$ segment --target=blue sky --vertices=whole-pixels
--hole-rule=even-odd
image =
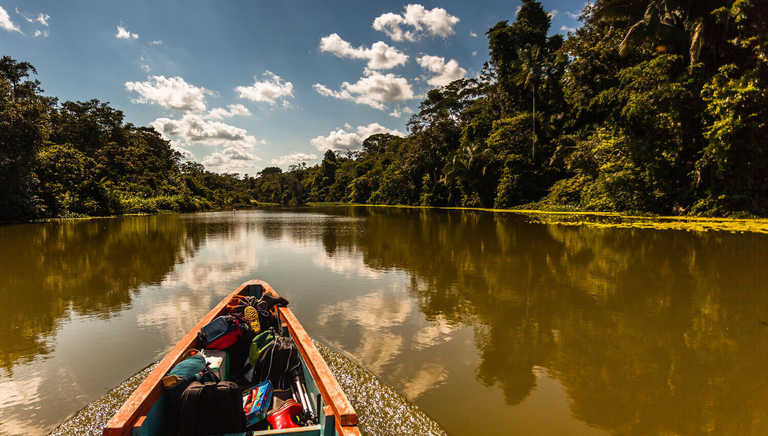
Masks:
[[[452,1],[409,3],[386,1],[369,2],[227,1],[70,1],[0,0],[0,54],[31,62],[37,69],[46,94],[65,100],[100,99],[123,111],[128,121],[138,125],[152,125],[190,158],[204,163],[209,169],[253,174],[269,165],[287,166],[301,159],[312,165],[327,149],[355,149],[368,134],[386,132],[404,135],[406,121],[429,89],[459,77],[475,75],[489,56],[484,32],[499,20],[514,20],[519,0],[479,2]],[[552,33],[563,33],[580,26],[575,16],[584,6],[584,0],[546,0],[543,7],[553,13]]]

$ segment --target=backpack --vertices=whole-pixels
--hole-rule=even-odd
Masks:
[[[228,315],[224,315],[216,318],[203,327],[198,334],[198,338],[200,342],[201,347],[210,349],[221,350],[227,349],[236,342],[242,335],[240,323],[234,316]]]
[[[184,391],[192,382],[218,382],[218,377],[209,368],[204,356],[200,354],[193,354],[183,360],[173,367],[161,380],[163,387],[166,400],[167,413],[171,416],[179,416],[182,401],[181,398]],[[197,353],[197,350],[191,350],[187,353]],[[171,423],[176,423],[172,419]]]
[[[274,388],[281,389],[290,386],[291,378],[296,370],[301,366],[298,349],[291,337],[278,336],[264,349],[260,351],[256,362],[254,366],[254,373],[259,374],[259,380],[269,380]]]
[[[275,336],[274,330],[270,329],[261,332],[261,333],[254,337],[250,346],[248,362],[252,365],[256,364],[261,353],[267,350],[274,340]]]
[[[180,436],[192,436],[244,432],[246,428],[246,420],[243,408],[243,400],[240,388],[236,383],[226,381],[217,383],[213,382],[200,383],[192,382],[184,391],[181,398],[181,410],[178,419]]]

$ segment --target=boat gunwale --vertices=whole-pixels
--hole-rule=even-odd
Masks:
[[[103,436],[130,435],[136,424],[140,423],[163,393],[161,380],[183,357],[187,350],[197,345],[197,332],[216,317],[221,315],[229,301],[236,295],[242,294],[249,286],[261,285],[264,293],[279,296],[269,284],[261,280],[254,279],[243,283],[225,297],[194,326],[185,336],[180,339],[122,405],[118,411],[112,416],[102,432]],[[357,416],[349,401],[328,368],[326,363],[315,347],[311,339],[290,309],[286,307],[278,308],[278,313],[295,342],[320,391],[326,406],[324,411],[326,416],[333,415],[334,424],[339,434],[355,436],[360,435],[357,425]]]

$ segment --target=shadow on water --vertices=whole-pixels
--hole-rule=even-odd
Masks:
[[[342,353],[316,342],[316,346],[328,364],[332,372],[341,385],[359,416],[359,427],[363,435],[378,436],[413,435],[445,435],[444,431],[433,420],[370,372]],[[155,363],[140,371],[100,398],[79,411],[51,432],[49,436],[67,436],[71,435],[94,436],[101,436],[102,429],[123,403],[157,365]]]

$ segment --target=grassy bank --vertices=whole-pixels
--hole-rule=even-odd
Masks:
[[[701,217],[645,215],[615,212],[601,212],[570,210],[548,210],[521,208],[509,209],[454,207],[413,206],[405,205],[376,205],[368,204],[331,202],[319,203],[308,203],[309,207],[347,206],[360,207],[447,210],[488,212],[495,213],[509,213],[525,215],[533,222],[548,224],[568,225],[575,226],[586,225],[604,228],[635,228],[665,230],[678,230],[703,232],[710,231],[721,231],[741,233],[759,233],[768,234],[768,218]]]

